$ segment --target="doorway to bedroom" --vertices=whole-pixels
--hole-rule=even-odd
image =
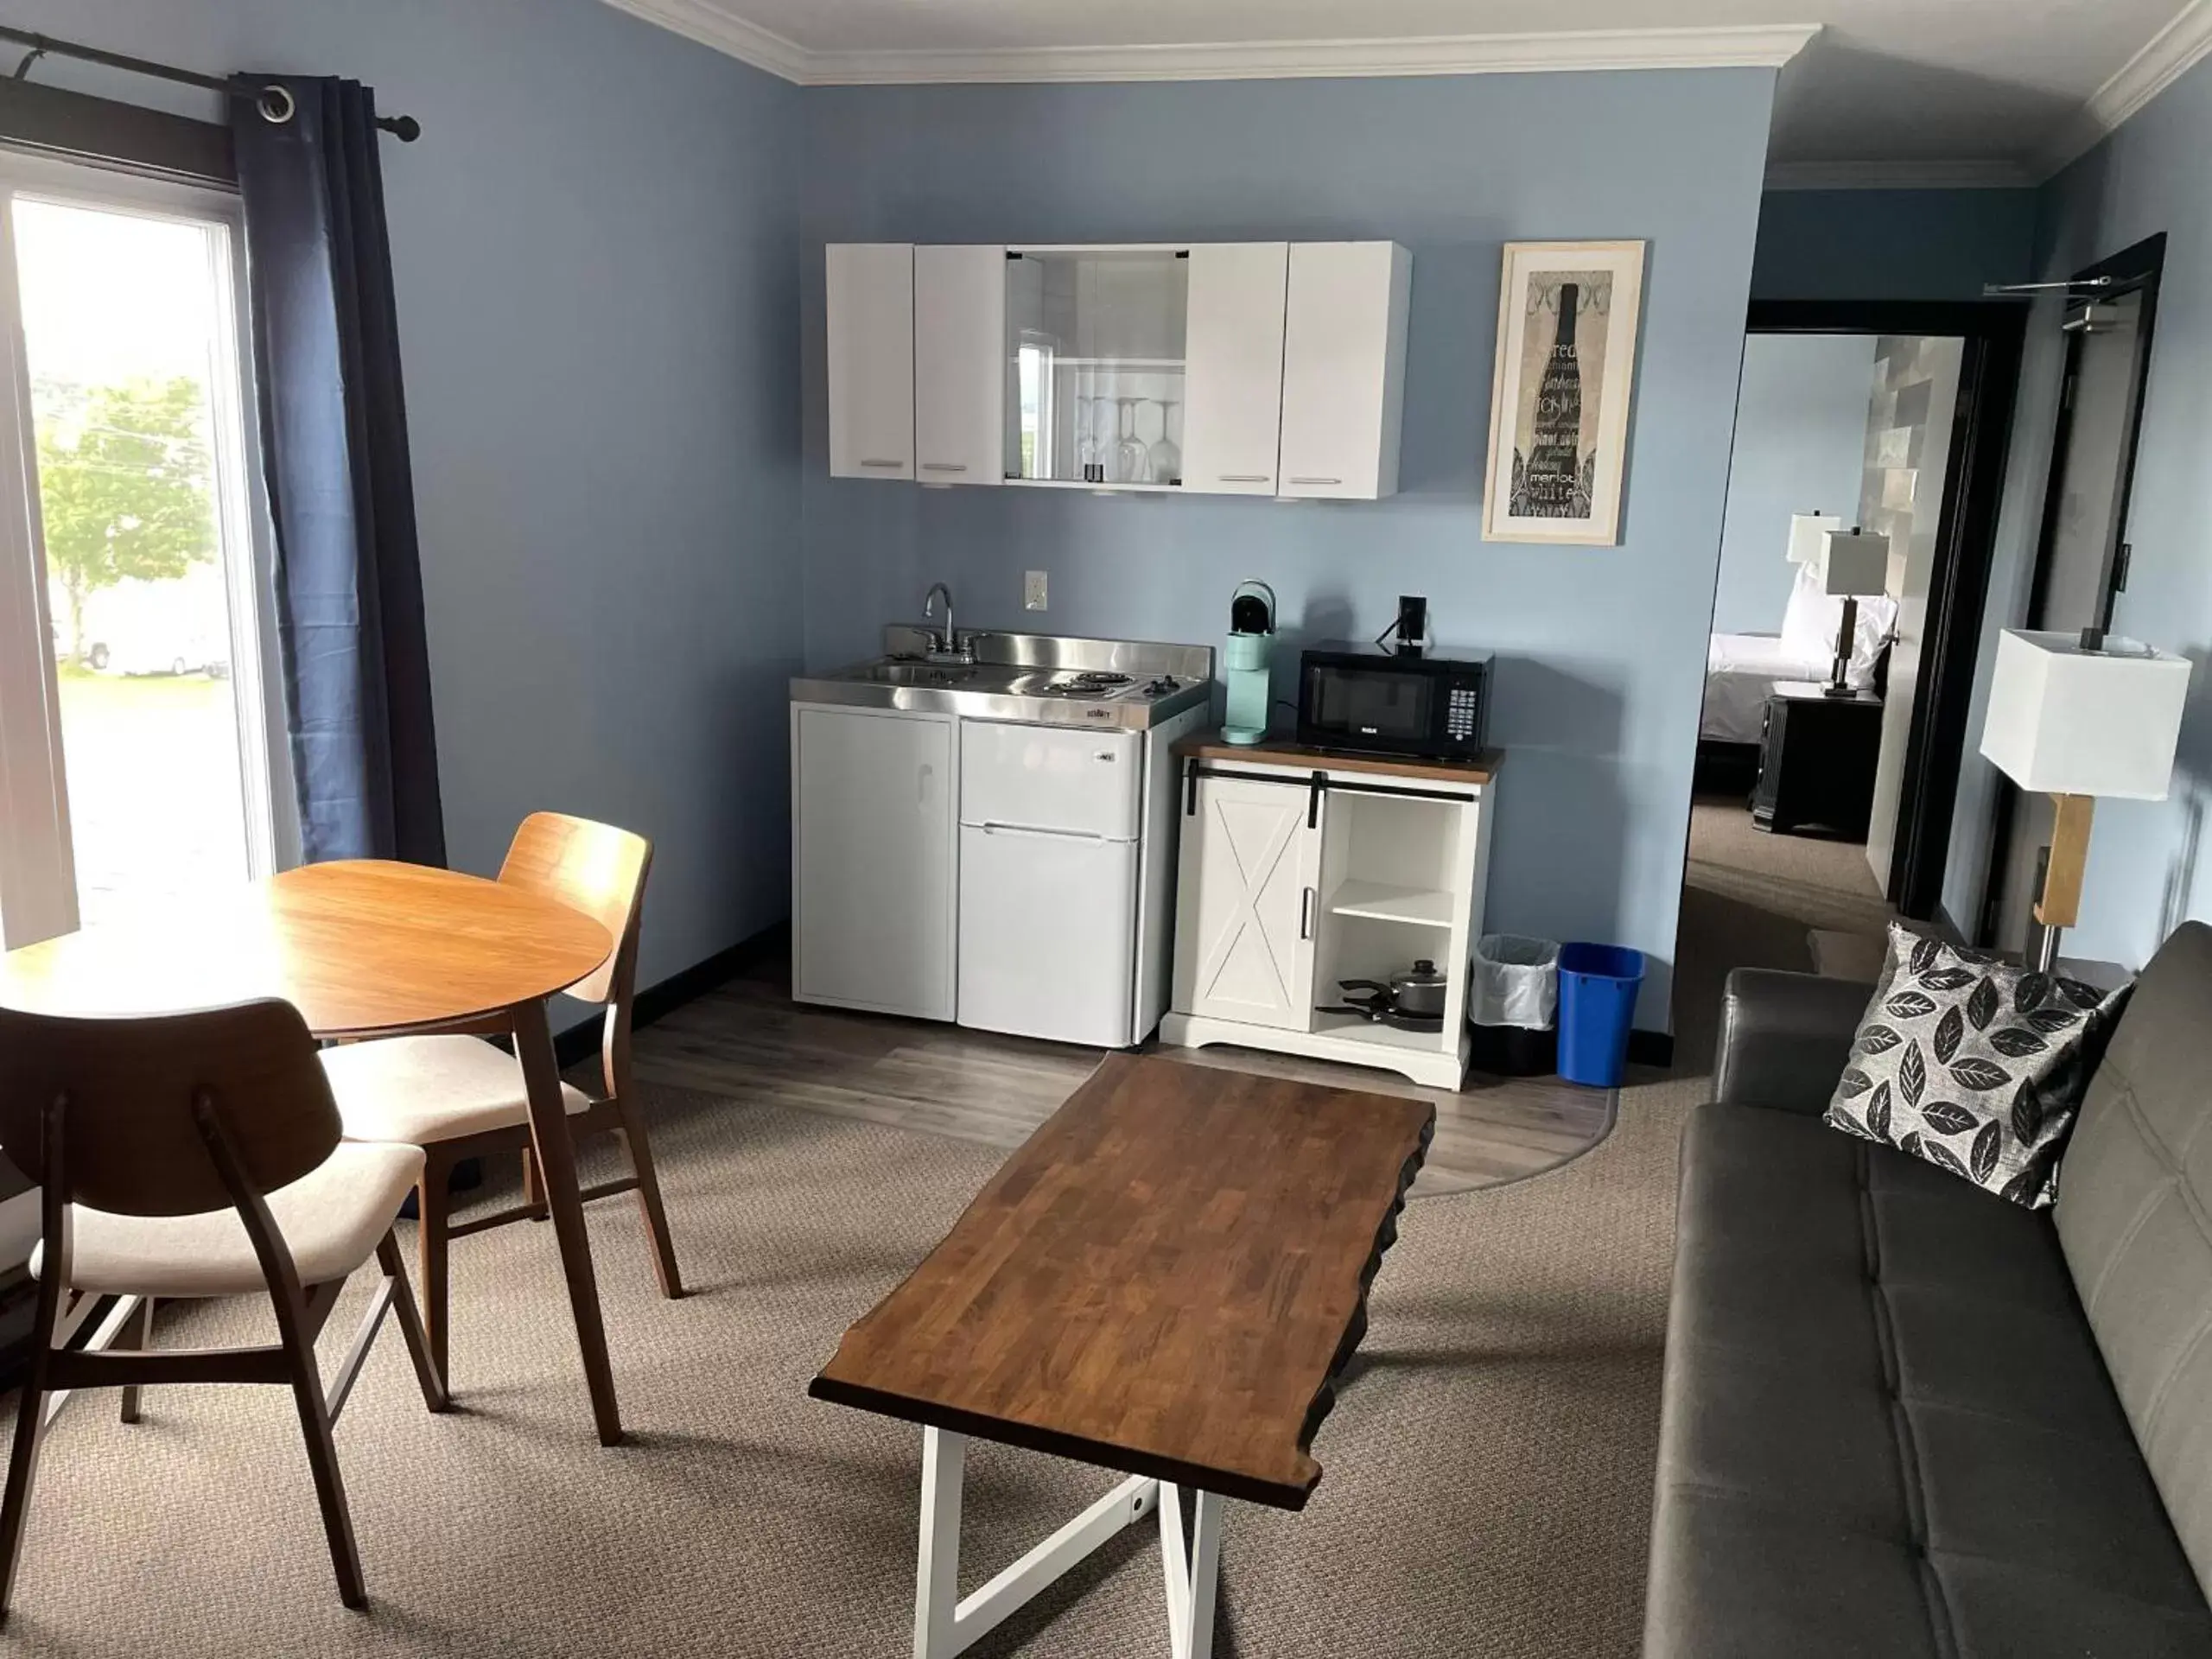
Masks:
[[[1684,935],[1732,941],[1699,959],[1872,978],[1891,917],[1932,918],[1939,902],[1989,566],[2019,346],[2018,308],[2006,305],[1792,303],[1755,304],[1747,329],[1700,737],[1681,925]]]

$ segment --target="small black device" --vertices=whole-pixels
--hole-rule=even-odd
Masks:
[[[1396,652],[1402,654],[1419,654],[1425,650],[1427,630],[1427,601],[1423,596],[1402,595],[1399,597],[1397,618],[1378,640],[1378,645],[1395,637]]]
[[[1471,759],[1485,748],[1495,662],[1491,653],[1452,656],[1390,650],[1347,642],[1325,642],[1305,651],[1300,657],[1296,741],[1308,746],[1437,760]]]

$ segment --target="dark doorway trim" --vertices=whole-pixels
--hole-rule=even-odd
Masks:
[[[2113,285],[2068,299],[2067,313],[2133,292],[2141,294],[2138,330],[2137,362],[2114,523],[2114,543],[2108,556],[2097,626],[2108,631],[2118,596],[2126,588],[2129,551],[2126,533],[2155,340],[2157,304],[2167,243],[2167,234],[2160,232],[2073,274],[2076,282],[2110,276]],[[2059,511],[2058,471],[2072,436],[2074,413],[2070,388],[2078,372],[2081,340],[2077,335],[2068,341],[2059,404],[2044,471],[2044,495],[2025,625],[2031,629],[2043,627]],[[2023,795],[2017,785],[1999,773],[1990,827],[1989,857],[1970,943],[1984,945],[1993,941],[2003,906],[2010,849]],[[2030,918],[2031,949],[2040,927]]]
[[[2096,626],[2108,631],[2117,595],[2126,588],[2126,562],[2120,552],[2132,498],[2135,457],[2141,431],[2155,333],[2158,297],[2167,238],[2163,232],[2078,273],[2076,281],[2108,276],[2113,286],[2067,302],[2068,314],[2132,293],[2140,294],[2135,378],[2133,386],[2114,521],[2114,545],[2109,553]],[[2050,583],[2052,543],[2057,525],[2060,496],[2055,488],[2060,461],[2066,454],[2074,423],[2074,402],[2066,391],[2078,374],[2081,339],[2077,335],[2068,339],[2060,409],[2055,423],[2026,626],[2041,627]]]
[[[1748,310],[1747,333],[1955,337],[1965,341],[1945,490],[1937,527],[1937,558],[1929,600],[1923,661],[1915,693],[1887,897],[1902,915],[1931,920],[1940,906],[1975,677],[1976,657],[1987,594],[2028,308],[2017,302],[1754,301]]]
[[[226,127],[138,105],[87,95],[36,82],[0,79],[0,143],[196,182],[235,188],[236,174],[231,133]]]

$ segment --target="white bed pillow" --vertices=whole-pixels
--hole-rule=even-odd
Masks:
[[[1815,567],[1800,566],[1784,616],[1781,637],[1788,653],[1832,662],[1841,623],[1843,600],[1823,594]],[[1897,613],[1895,601],[1878,595],[1859,600],[1853,644],[1847,676],[1850,684],[1863,689],[1872,685],[1876,662],[1893,632]]]

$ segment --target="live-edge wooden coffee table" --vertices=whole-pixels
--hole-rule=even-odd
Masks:
[[[1225,1498],[1301,1510],[1322,1473],[1307,1448],[1333,1401],[1334,1382],[1365,1332],[1365,1297],[1434,1128],[1427,1103],[1320,1088],[1160,1058],[1115,1055],[1003,1166],[913,1274],[849,1331],[810,1394],[925,1426],[914,1659],[952,1659],[1127,1526],[1158,1510],[1173,1659],[1210,1659]],[[1124,1471],[1130,1478],[971,1595],[957,1594],[964,1447],[973,1436]],[[1179,1488],[1193,1489],[1193,1516],[1186,1529]]]

